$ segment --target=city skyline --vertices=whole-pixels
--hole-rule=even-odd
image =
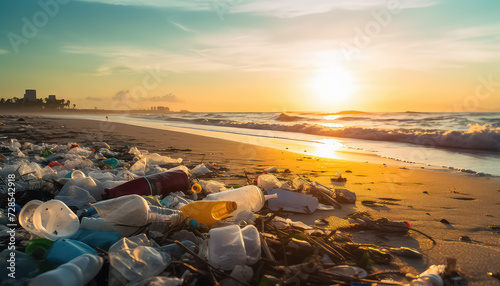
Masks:
[[[500,75],[499,71],[500,21],[497,16],[500,3],[493,1],[470,2],[462,0],[387,1],[377,0],[342,1],[312,1],[282,0],[272,1],[159,1],[65,0],[2,1],[2,19],[0,43],[1,97],[9,98],[23,92],[28,86],[43,94],[58,94],[84,108],[117,109],[138,109],[164,105],[174,110],[207,111],[306,111],[335,112],[343,110],[384,111],[500,111]]]

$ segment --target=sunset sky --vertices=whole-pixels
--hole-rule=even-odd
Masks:
[[[77,104],[77,108],[132,109],[163,105],[175,110],[208,111],[318,111],[333,112],[352,109],[370,111],[500,111],[500,1],[434,0],[196,0],[49,0],[31,1],[5,0],[0,2],[0,98],[22,97],[25,89],[36,89],[38,98],[53,94]]]

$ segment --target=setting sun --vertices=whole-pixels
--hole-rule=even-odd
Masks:
[[[311,82],[311,88],[322,101],[330,102],[334,102],[343,101],[352,94],[355,89],[355,85],[354,80],[350,72],[342,68],[326,68],[318,71],[316,75]]]

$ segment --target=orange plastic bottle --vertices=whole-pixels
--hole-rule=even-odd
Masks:
[[[236,202],[230,201],[195,201],[181,207],[179,210],[183,212],[187,216],[191,219],[197,221],[199,226],[210,226],[217,221],[226,218],[230,216],[232,212],[236,210],[237,206]]]

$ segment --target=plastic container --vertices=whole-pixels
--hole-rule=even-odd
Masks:
[[[196,220],[200,226],[210,226],[217,221],[231,216],[231,213],[235,211],[238,207],[236,203],[232,201],[195,201],[181,207],[179,210],[183,212],[187,216],[191,219]]]
[[[238,225],[230,225],[229,226],[211,229],[209,232],[208,249],[208,262],[215,267],[225,270],[232,270],[237,265],[246,265],[246,253],[242,234]]]
[[[103,264],[103,259],[95,255],[88,254],[84,254],[62,265],[55,269],[42,274],[30,280],[28,284],[30,286],[44,286],[48,285],[55,286],[83,286],[92,280],[99,272]]]
[[[65,183],[65,184],[61,190],[61,192],[65,190],[71,186],[77,186],[88,191],[91,196],[97,201],[98,201],[102,200],[102,196],[101,198],[102,193],[101,191],[94,180],[90,177],[84,177],[80,178],[72,179]]]
[[[82,209],[89,206],[91,203],[95,203],[96,201],[90,194],[88,191],[82,188],[75,185],[72,185],[67,188],[63,188],[53,199],[59,200],[63,202],[68,206],[73,206],[79,208],[77,209]]]
[[[267,190],[268,189],[277,189],[281,188],[282,184],[274,175],[270,174],[263,174],[265,175],[261,175],[258,177],[257,184],[259,188]]]
[[[78,170],[75,170],[71,172],[71,179],[85,178],[86,176],[82,171]]]
[[[425,272],[421,273],[418,277],[419,278],[414,280],[409,284],[412,286],[443,286],[443,280],[441,276],[446,266],[444,265],[431,265]]]
[[[32,200],[30,201],[24,205],[20,212],[18,219],[21,226],[26,230],[31,233],[36,235],[38,232],[34,226],[33,223],[33,215],[35,211],[43,202],[39,200]]]
[[[122,277],[131,282],[139,282],[162,273],[171,261],[171,257],[167,253],[158,250],[159,246],[153,241],[148,239],[145,234],[140,234],[142,235],[133,236],[129,238],[124,238],[112,245],[108,252],[110,263],[110,270],[108,284],[115,285],[112,281],[119,277]]]
[[[206,198],[206,200],[229,201],[233,201],[237,203],[237,208],[232,214],[233,217],[237,217],[240,212],[244,211],[257,212],[263,208],[265,200],[275,196],[264,196],[262,192],[259,187],[250,185],[240,188],[212,194],[209,194]]]
[[[90,254],[97,255],[97,251],[88,245],[82,242],[70,239],[59,239],[54,243],[47,253],[45,257],[46,261],[60,265],[68,262],[75,258],[84,254]]]
[[[229,225],[229,226],[211,229],[209,232],[208,249],[208,261],[215,267],[225,270],[231,270],[237,265],[252,265],[260,259],[261,251],[260,236],[258,230],[253,226],[248,226],[241,230],[238,225]]]
[[[80,224],[78,218],[72,210],[65,204],[61,201],[57,200],[50,200],[38,206],[33,214],[33,225],[36,231],[35,234],[53,241],[70,236],[77,232]]]
[[[248,265],[252,265],[256,263],[260,260],[261,256],[261,249],[260,234],[254,225],[249,225],[241,229],[241,232],[243,237]]]
[[[282,208],[284,211],[288,211],[300,213],[310,213],[314,212],[317,208],[319,204],[318,199],[314,197],[307,195],[299,193],[289,191],[272,189],[270,191],[268,188],[267,193],[271,195],[273,194],[277,194],[277,198],[272,198],[268,200],[268,205],[269,209],[273,211],[277,211]]]
[[[103,198],[106,199],[114,198],[132,194],[143,195],[159,195],[163,198],[170,193],[180,191],[184,192],[190,189],[190,185],[188,177],[185,171],[178,170],[174,171],[169,171],[139,178],[133,180],[113,188],[104,190]]]

